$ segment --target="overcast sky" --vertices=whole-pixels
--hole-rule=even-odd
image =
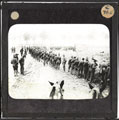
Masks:
[[[94,47],[109,48],[109,31],[107,27],[101,24],[17,24],[15,25],[14,25],[10,28],[8,37],[9,41],[9,47],[23,45],[28,45],[45,46],[74,46],[78,47],[83,46]]]

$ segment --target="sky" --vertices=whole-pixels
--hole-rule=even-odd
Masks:
[[[91,47],[100,48],[105,48],[109,49],[109,31],[107,27],[105,25],[101,24],[15,24],[17,25],[13,25],[9,30],[8,37],[9,41],[9,45],[10,49],[12,46],[20,46],[24,45],[33,46],[31,45],[40,46],[52,47],[55,46],[72,46],[81,47],[83,46],[91,48]]]

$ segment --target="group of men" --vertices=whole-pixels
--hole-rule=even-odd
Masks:
[[[71,57],[68,62],[68,71],[72,72],[71,73],[71,74],[76,75],[79,77],[84,78],[87,80],[92,82],[96,77],[96,76],[101,77],[100,80],[101,78],[104,82],[105,80],[110,78],[110,64],[105,64],[107,63],[103,64],[98,64],[96,59],[92,58],[92,60],[93,61],[89,62],[88,58],[82,58],[80,61],[79,59],[75,57]]]
[[[47,52],[43,50],[42,50],[39,48],[29,48],[29,52],[31,55],[31,56],[40,61],[42,60],[45,67],[46,63],[48,66],[48,64],[55,68],[56,69],[60,69],[61,62],[63,66],[63,69],[65,72],[66,68],[66,63],[67,61],[64,54],[62,59],[59,53],[58,55],[56,54],[51,52]]]
[[[18,56],[20,54],[15,53],[13,56],[12,61],[11,59],[11,63],[13,67],[14,72],[14,76],[17,76],[18,74],[18,66],[20,63],[20,72],[23,76],[24,74],[24,66],[25,58],[27,54],[27,49],[25,49],[21,48],[20,50],[21,56],[20,60]]]
[[[22,48],[20,49],[21,57],[19,60],[18,54],[14,54],[11,63],[13,66],[14,71],[14,75],[16,76],[18,72],[18,64],[20,64],[20,73],[24,75],[24,64],[25,58],[27,54],[28,50],[29,52],[33,58],[37,59],[38,61],[42,61],[44,66],[49,65],[57,70],[59,70],[62,64],[62,68],[64,72],[68,72],[72,75],[79,77],[77,78],[82,78],[86,80],[89,84],[89,87],[90,85],[92,90],[93,86],[92,88],[91,83],[96,83],[100,84],[100,92],[101,92],[105,89],[107,85],[110,81],[110,64],[105,62],[105,64],[99,64],[97,60],[93,58],[92,57],[91,62],[88,57],[84,58],[83,58],[79,60],[79,58],[75,56],[71,56],[69,59],[64,56],[66,55],[60,56],[62,55],[54,53],[51,51],[49,52],[45,49],[43,49],[39,47],[31,47],[27,48]]]
[[[72,56],[69,60],[68,63],[68,71],[71,72],[72,75],[75,75],[80,78],[84,78],[91,86],[91,83],[99,84],[100,88],[98,89],[100,89],[100,93],[102,93],[104,89],[105,89],[108,84],[109,86],[110,80],[110,64],[105,62],[105,65],[104,63],[102,64],[98,64],[96,59],[92,58],[91,63],[88,58],[83,58],[80,60],[77,58]]]
[[[35,58],[40,61],[42,60],[45,67],[46,64],[50,64],[52,66],[57,69],[60,69],[60,65],[62,64],[63,70],[66,71],[66,65],[68,65],[68,72],[69,72],[73,75],[77,76],[77,77],[86,79],[87,81],[94,82],[99,82],[105,86],[107,85],[108,81],[110,81],[110,64],[106,63],[107,64],[98,64],[96,59],[92,58],[91,63],[88,58],[83,58],[80,60],[76,57],[71,56],[71,58],[67,60],[64,54],[62,58],[60,55],[61,54],[56,54],[52,52],[48,52],[45,50],[43,50],[39,48],[30,47],[32,48],[29,48],[29,51],[31,55]]]
[[[69,59],[64,56],[66,55],[61,56],[60,54],[52,53],[54,52],[49,52],[38,47],[30,47],[29,50],[30,55],[39,61],[42,61],[45,67],[46,63],[48,66],[48,64],[58,70],[59,70],[61,66],[61,64],[64,72],[66,71],[70,73],[70,74],[79,77],[77,78],[82,78],[86,80],[88,82],[89,86],[89,87],[93,92],[94,90],[93,98],[96,98],[96,96],[101,96],[102,98],[102,93],[110,82],[110,64],[105,61],[104,62],[104,63],[99,64],[97,60],[93,58],[90,61],[88,57],[84,58],[83,57],[80,61],[78,58],[79,57],[72,56]],[[99,89],[100,93],[96,91],[95,93],[95,87],[91,85],[98,84]],[[68,68],[68,70],[65,69]]]

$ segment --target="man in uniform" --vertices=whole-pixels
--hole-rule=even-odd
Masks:
[[[80,59],[76,58],[73,64],[73,69],[74,67],[73,71],[73,75],[77,75],[78,68],[79,60]]]
[[[68,62],[68,72],[70,72],[72,61],[73,57],[72,55]]]
[[[60,55],[59,53],[57,59],[56,63],[57,69],[60,69],[61,59]]]
[[[76,57],[73,57],[71,61],[71,72],[72,76],[74,72],[74,64],[76,60]]]
[[[95,71],[98,65],[97,62],[97,60],[93,59],[94,63],[92,65],[92,73],[91,78],[91,82],[93,82],[95,74]]]
[[[83,77],[83,73],[84,65],[84,58],[82,58],[82,60],[79,64],[79,76],[82,77]]]
[[[22,47],[20,51],[22,57],[23,54],[23,49]]]
[[[27,49],[25,49],[24,54],[25,58],[27,54]]]
[[[65,57],[65,55],[63,55],[63,60],[62,63],[64,72],[66,68],[66,63],[67,61]]]
[[[20,60],[19,59],[20,67],[20,71],[23,76],[24,74],[24,64],[25,58],[24,60],[25,56],[22,56]]]
[[[17,76],[18,70],[18,59],[16,55],[17,54],[13,55],[13,59],[11,61],[12,66],[13,64],[14,76]]]
[[[90,62],[88,65],[88,69],[87,80],[90,81],[91,81],[91,77],[92,69],[92,64]]]
[[[89,68],[89,63],[88,58],[87,58],[84,64],[84,78],[87,79],[88,72]]]

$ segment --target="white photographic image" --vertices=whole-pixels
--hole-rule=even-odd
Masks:
[[[60,99],[64,100],[65,99],[70,100],[70,99],[74,100],[87,99],[100,99],[105,98],[109,95],[110,91],[110,80],[111,82],[110,75],[110,36],[109,29],[105,25],[101,24],[16,24],[9,29],[8,38],[9,53],[8,58],[8,88],[10,97],[17,99]]]

